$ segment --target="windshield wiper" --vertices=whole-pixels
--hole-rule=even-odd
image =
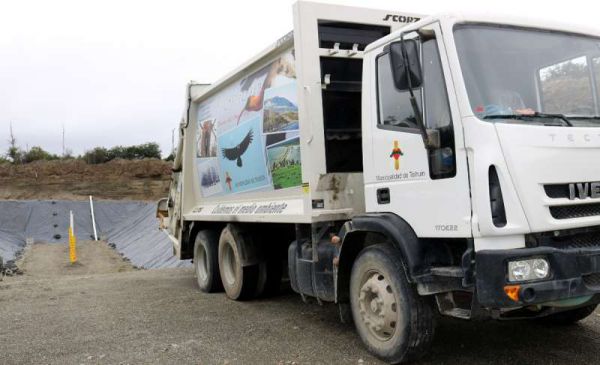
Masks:
[[[588,116],[584,115],[575,115],[571,116],[568,116],[569,119],[580,120],[596,119],[600,120],[600,116],[592,115]]]
[[[533,114],[499,114],[487,115],[482,118],[485,119],[506,119],[525,120],[529,120],[534,118],[547,119],[558,119],[562,121],[566,126],[572,127],[573,125],[565,115],[561,114],[548,114],[536,112]]]

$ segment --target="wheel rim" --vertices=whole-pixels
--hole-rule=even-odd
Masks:
[[[359,293],[359,312],[362,320],[365,326],[373,336],[382,341],[386,341],[392,338],[396,330],[398,318],[397,309],[397,301],[392,287],[384,275],[376,271],[370,271],[365,274]]]
[[[207,267],[208,263],[206,251],[204,245],[198,245],[197,249],[196,268],[197,277],[200,282],[206,282],[208,277],[208,269]]]
[[[230,243],[227,243],[223,250],[223,263],[222,261],[223,269],[223,274],[225,283],[229,286],[234,286],[236,279],[237,268],[237,264],[234,250]]]

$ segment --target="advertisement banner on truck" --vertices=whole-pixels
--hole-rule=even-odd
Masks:
[[[206,197],[222,194],[231,194],[254,190],[270,190],[301,186],[300,158],[298,133],[299,127],[297,89],[294,50],[288,50],[257,71],[234,82],[223,90],[201,102],[198,108],[197,121],[196,147],[197,169],[202,195]]]

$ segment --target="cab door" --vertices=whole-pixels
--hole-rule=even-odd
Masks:
[[[427,40],[420,39],[415,32],[405,34],[405,39],[415,39],[419,48],[423,80],[420,86],[413,90],[417,99],[425,126],[439,137],[439,147],[427,150],[410,103],[408,90],[398,90],[393,83],[389,44],[378,49],[368,58],[365,83],[370,88],[363,98],[364,164],[365,194],[367,212],[391,212],[397,214],[411,225],[419,237],[471,237],[471,208],[466,153],[457,102],[454,97],[453,86],[439,24],[435,23],[424,28],[434,31],[435,37]]]

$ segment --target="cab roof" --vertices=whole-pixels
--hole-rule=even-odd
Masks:
[[[600,37],[600,29],[579,24],[543,19],[533,19],[520,16],[502,15],[496,15],[483,13],[467,12],[452,12],[450,13],[442,13],[435,15],[425,17],[417,22],[409,24],[405,27],[390,34],[372,43],[366,47],[365,52],[369,52],[374,49],[399,38],[401,33],[410,30],[418,29],[428,24],[438,21],[453,26],[454,24],[469,23],[492,24],[528,28],[532,28],[553,31],[557,31],[585,35],[589,36]]]

